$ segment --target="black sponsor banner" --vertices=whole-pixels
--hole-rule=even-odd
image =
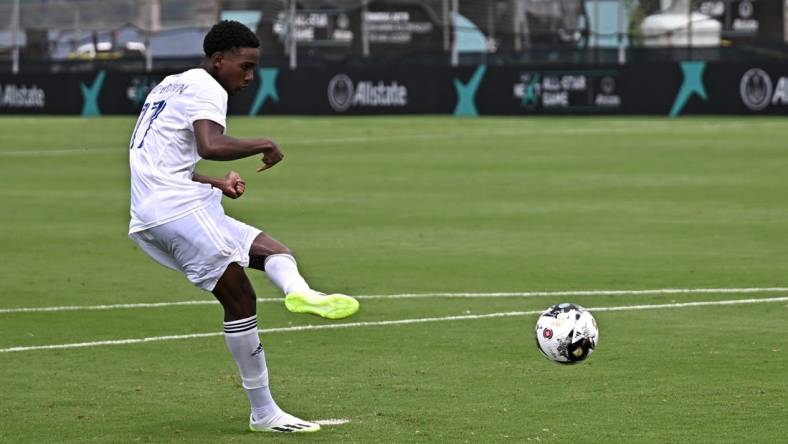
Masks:
[[[263,68],[249,88],[236,96],[230,98],[228,111],[235,114],[341,114],[346,115],[373,114],[402,114],[429,113],[448,114],[452,112],[455,99],[448,68],[432,68],[421,71],[415,68],[393,69],[357,69],[328,71],[319,69],[301,69],[295,70],[271,68]]]
[[[675,64],[637,64],[625,66],[622,84],[623,112],[637,114],[665,114],[674,116],[690,114],[788,114],[788,64],[770,63],[712,63],[688,61]]]
[[[312,48],[319,48],[322,55],[335,53],[344,54],[352,53],[363,54],[362,32],[366,34],[366,40],[370,52],[376,54],[410,53],[419,49],[443,50],[443,28],[438,17],[434,15],[429,7],[414,1],[406,2],[399,0],[372,0],[365,3],[365,8],[358,7],[339,8],[301,9],[295,10],[293,35],[299,46],[308,51]],[[288,10],[274,11],[278,8],[271,6],[271,14],[260,21],[257,31],[265,55],[284,56],[288,32]]]
[[[259,76],[248,90],[230,99],[230,111],[234,113],[267,114],[412,114],[421,113],[444,114],[529,114],[552,113],[608,113],[620,111],[622,100],[619,92],[620,72],[618,68],[591,69],[571,68],[542,70],[537,68],[524,69],[478,66],[474,67],[435,67],[421,70],[410,67],[381,70],[339,70],[328,72],[321,70],[307,70],[267,69],[275,72],[276,95],[271,93],[271,86],[265,97],[265,105],[259,108],[254,107],[266,82],[265,75]]]
[[[684,114],[788,114],[788,63],[712,63],[689,61],[680,63],[642,63],[593,67],[489,67],[482,65],[474,67],[437,67],[429,68],[397,67],[386,70],[364,69],[327,71],[319,69],[295,70],[269,68],[268,83],[262,74],[249,89],[230,100],[230,111],[235,114],[383,114],[422,113],[472,115],[597,114],[650,114],[678,116]]]
[[[0,114],[61,114],[91,116],[97,116],[103,114],[134,114],[138,113],[149,88],[137,87],[145,78],[146,85],[159,81],[165,74],[156,75],[142,74],[116,73],[104,71],[74,74],[0,75]]]
[[[249,88],[230,98],[228,108],[230,115],[290,114],[353,115],[376,114],[452,114],[464,116],[487,115],[588,114],[651,114],[676,116],[690,114],[788,114],[788,63],[712,63],[689,61],[680,63],[642,63],[593,67],[555,66],[503,67],[482,65],[465,67],[430,67],[398,66],[387,69],[337,69],[303,68],[295,70],[274,67],[260,68]],[[138,114],[148,92],[169,73],[136,73],[100,71],[80,74],[22,75],[0,75],[0,114],[66,114],[92,116],[107,114]]]
[[[84,79],[80,76],[68,75],[57,76],[53,75],[21,75],[17,76],[5,75],[0,75],[0,113],[7,114],[79,114],[82,101],[82,96],[80,92],[80,81]]]
[[[708,100],[702,100],[695,96],[694,101],[687,109],[688,113],[733,114],[747,113],[770,114],[788,114],[788,65],[752,64],[737,64],[735,65],[711,65],[707,67],[708,72],[704,77]]]
[[[415,2],[410,2],[376,0],[368,3],[367,12],[363,14],[362,21],[365,27],[372,53],[398,51],[411,52],[414,48],[429,48],[440,49],[443,36],[443,29],[435,16],[431,14],[428,8]]]
[[[600,68],[575,67],[549,68],[530,67],[526,68],[489,68],[477,94],[476,101],[480,114],[598,114],[621,112],[622,100],[620,93],[621,73],[618,67]]]

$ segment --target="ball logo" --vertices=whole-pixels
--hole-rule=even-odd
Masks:
[[[749,18],[753,16],[754,10],[753,4],[749,1],[745,0],[738,4],[738,13],[741,18]]]
[[[601,81],[601,89],[604,94],[613,94],[615,90],[616,82],[614,78],[610,76],[604,76]]]
[[[543,336],[547,339],[551,339],[553,335],[553,331],[551,329],[547,328],[546,327],[543,331]]]
[[[330,106],[337,112],[343,112],[350,108],[353,102],[354,94],[354,85],[351,79],[346,74],[336,74],[330,81],[328,85],[328,98]]]
[[[341,29],[348,29],[350,25],[349,17],[347,15],[343,14],[339,14],[337,17],[336,22],[337,26]]]
[[[743,102],[750,110],[756,111],[760,111],[764,109],[768,106],[772,96],[773,86],[771,79],[767,73],[761,69],[757,68],[753,68],[744,73],[740,82],[740,95]]]

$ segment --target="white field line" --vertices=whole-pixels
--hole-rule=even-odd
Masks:
[[[316,420],[312,422],[314,422],[322,426],[324,425],[327,426],[341,425],[349,423],[351,421],[348,419],[336,419],[332,418],[330,419]]]
[[[557,296],[629,296],[675,294],[707,294],[711,293],[732,294],[762,293],[769,292],[779,292],[788,291],[788,287],[754,287],[752,288],[709,288],[683,289],[677,288],[633,290],[584,290],[550,291],[510,292],[476,293],[412,293],[385,295],[358,296],[359,299],[399,299],[422,298],[471,298],[502,297],[534,297]]]
[[[544,310],[534,310],[532,311],[524,311],[502,312],[485,314],[405,319],[385,321],[356,322],[271,328],[258,330],[262,334],[351,328],[400,325],[453,321],[472,320],[507,317],[514,317],[540,314]],[[109,340],[77,343],[31,346],[22,346],[0,349],[0,353],[58,349],[93,347],[111,345],[122,345],[174,340],[211,337],[223,335],[223,332],[202,333],[115,340]],[[765,298],[713,301],[704,301],[681,303],[636,305],[609,307],[591,307],[587,309],[593,312],[642,310],[653,309],[667,309],[704,306],[753,304],[775,302],[788,302],[788,297]]]
[[[209,305],[218,304],[218,301],[212,300],[195,300],[191,301],[182,301],[154,303],[135,303],[123,304],[101,305],[69,306],[35,307],[30,307],[10,308],[0,309],[0,314],[7,313],[47,312],[76,311],[107,310],[137,308],[155,308],[175,306],[202,305]],[[261,301],[267,302],[270,300],[266,299]]]
[[[410,293],[383,295],[362,295],[354,297],[361,300],[392,299],[467,298],[513,298],[587,296],[631,296],[681,294],[742,294],[784,292],[788,291],[788,287],[758,287],[754,288],[710,288],[688,289],[669,289],[621,290],[585,290],[551,291],[510,292],[474,293]],[[218,304],[216,300],[194,300],[183,301],[152,303],[138,303],[99,305],[36,307],[0,308],[0,314],[9,313],[80,311],[147,308],[157,308],[174,306],[207,305]],[[258,302],[283,302],[283,298],[258,298]]]
[[[695,132],[703,130],[710,131],[743,128],[781,128],[779,123],[762,123],[757,124],[741,123],[732,123],[689,125],[677,125],[673,122],[658,122],[650,123],[642,122],[636,125],[629,125],[581,128],[542,129],[537,125],[526,125],[522,129],[514,131],[500,131],[497,127],[481,128],[477,130],[467,130],[457,133],[457,137],[479,137],[488,138],[492,135],[502,137],[533,137],[571,134],[580,136],[597,134],[604,135],[613,133],[630,134],[639,134],[645,131],[658,131],[667,130],[672,134],[683,130]],[[336,138],[289,140],[281,141],[280,145],[286,146],[313,145],[322,145],[334,143],[345,144],[366,144],[383,140],[446,140],[446,135],[442,133],[394,134],[383,133],[370,136],[355,136]],[[57,156],[93,154],[116,154],[125,153],[128,149],[121,144],[116,147],[60,149],[46,150],[36,150],[16,149],[8,151],[0,151],[0,157],[33,157],[49,155]]]

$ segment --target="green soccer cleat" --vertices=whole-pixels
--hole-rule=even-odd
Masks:
[[[254,432],[294,433],[304,433],[315,432],[320,430],[319,424],[303,420],[283,412],[268,422],[256,422],[254,416],[250,414],[249,429]]]
[[[357,300],[352,297],[341,294],[332,294],[328,295],[312,290],[299,290],[287,294],[285,298],[285,305],[289,311],[297,313],[307,313],[317,315],[329,319],[340,319],[348,317],[356,313],[359,308],[359,304]]]

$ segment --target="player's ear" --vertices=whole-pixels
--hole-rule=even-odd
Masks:
[[[224,54],[219,51],[215,51],[211,56],[211,63],[217,70],[221,68],[223,64],[224,58]]]

